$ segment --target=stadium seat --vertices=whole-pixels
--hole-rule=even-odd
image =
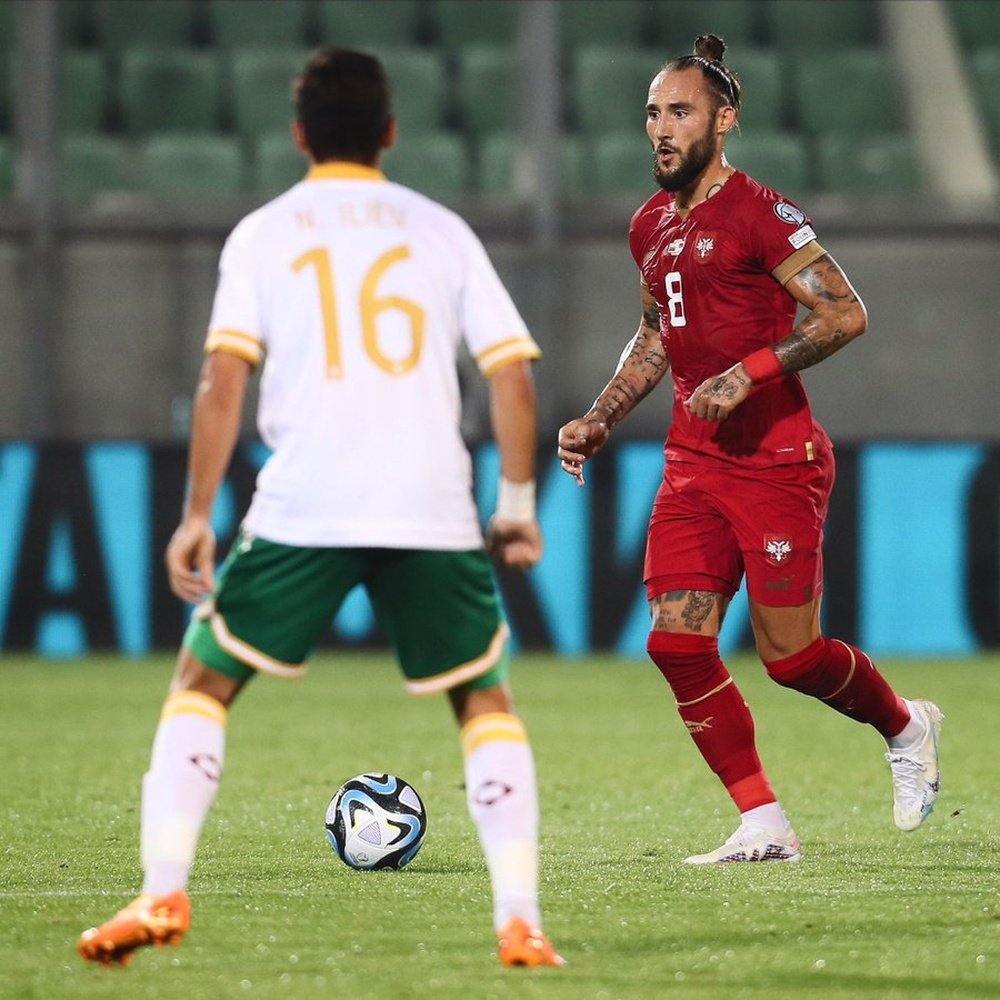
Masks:
[[[446,113],[446,99],[448,91],[444,61],[438,51],[409,48],[390,48],[372,47],[371,51],[383,61],[391,86],[394,112],[404,133],[414,133],[421,130],[438,128],[444,124]]]
[[[790,133],[757,131],[749,133],[731,133],[727,138],[725,149],[730,163],[761,182],[793,198],[812,189],[806,143],[802,136]]]
[[[765,13],[768,39],[782,52],[789,54],[807,51],[817,52],[877,45],[879,38],[878,5],[870,0],[838,0],[834,2],[811,0],[766,0]]]
[[[385,158],[385,170],[389,179],[413,188],[433,198],[447,200],[466,196],[470,190],[470,167],[465,143],[458,135],[438,130],[410,136],[402,136],[397,146],[387,152]]]
[[[468,132],[479,135],[489,132],[512,128],[516,125],[519,99],[517,66],[508,49],[498,46],[475,45],[463,48],[457,54],[458,71],[456,92],[462,124]]]
[[[645,35],[647,26],[645,21],[646,5],[642,0],[561,0],[557,5],[560,37],[563,44],[569,51],[583,44],[602,45],[641,46],[651,41]]]
[[[244,158],[239,142],[235,139],[216,135],[184,134],[158,134],[147,138],[139,150],[138,178],[143,192],[157,199],[179,201],[201,201],[218,198],[237,197],[243,193]]]
[[[480,195],[508,197],[515,193],[515,176],[517,155],[521,143],[515,132],[503,131],[484,136],[479,146],[479,153],[476,190]],[[558,137],[559,162],[558,167],[558,185],[561,195],[570,197],[588,194],[589,190],[584,180],[582,143],[578,136],[564,134]]]
[[[623,130],[633,123],[638,136],[643,132],[649,84],[664,62],[655,53],[647,50],[617,46],[583,46],[576,50],[573,59],[574,81],[572,96],[575,119],[580,129],[590,135]]]
[[[361,4],[356,0],[321,0],[319,7],[321,44],[363,48],[413,44],[418,41],[421,8],[417,0],[369,0]]]
[[[84,204],[92,202],[98,195],[119,192],[131,192],[136,190],[136,182],[133,152],[128,142],[121,137],[92,133],[70,134],[64,136],[60,144],[57,174],[57,189],[61,198],[73,203]]]
[[[837,132],[859,133],[894,130],[902,126],[902,107],[895,67],[888,53],[878,49],[856,49],[822,54],[805,54],[794,58],[793,65],[793,92],[798,125],[810,133]]]
[[[294,48],[306,44],[306,4],[300,0],[209,0],[207,10],[209,31],[213,44],[228,49],[258,47]]]
[[[1000,47],[984,49],[974,54],[970,63],[973,88],[995,158],[1000,164],[1000,101],[996,98],[1000,91]]]
[[[742,47],[753,45],[756,38],[759,5],[753,0],[714,0],[710,4],[668,3],[655,3],[651,5],[655,32],[655,42],[663,52],[663,61],[691,53],[695,38],[702,34],[712,33],[722,37],[728,46],[738,45]]]
[[[829,134],[820,137],[818,144],[818,170],[820,183],[824,191],[860,196],[879,197],[912,195],[920,190],[921,180],[918,152],[910,136],[904,132],[874,136],[854,136],[843,134]]]
[[[58,118],[60,127],[70,131],[100,131],[105,127],[110,87],[105,57],[101,52],[90,50],[75,50],[63,53],[59,62],[59,105]]]
[[[95,0],[90,9],[97,45],[109,52],[116,53],[128,46],[145,46],[161,48],[182,48],[192,43],[197,7],[191,0]]]
[[[513,45],[516,41],[519,5],[508,0],[478,0],[472,4],[467,0],[435,0],[431,6],[437,42],[451,51],[470,44]]]
[[[15,18],[16,6],[12,3],[0,3],[0,53],[6,53],[12,50],[15,46],[16,27]]]
[[[308,162],[302,153],[296,148],[288,131],[286,130],[259,136],[255,142],[252,177],[250,188],[253,195],[261,199],[273,198],[304,178],[308,168]]]
[[[960,46],[967,51],[1000,46],[1000,4],[981,0],[950,0],[947,6]]]
[[[0,198],[6,198],[12,196],[14,185],[14,170],[13,155],[11,143],[7,138],[0,136]]]
[[[653,160],[650,145],[640,129],[601,134],[588,147],[592,160],[591,190],[595,195],[629,197],[638,205],[656,192],[657,188],[652,175]]]
[[[294,115],[292,99],[292,80],[301,71],[306,59],[306,51],[274,49],[235,50],[230,57],[229,71],[232,95],[231,104],[235,128],[242,137],[250,138],[284,129],[286,133]]]
[[[773,131],[781,129],[786,119],[785,96],[786,92],[781,59],[777,51],[760,49],[741,49],[733,54],[731,66],[741,80],[742,88],[740,122],[748,128]]]
[[[214,53],[164,49],[130,48],[122,56],[119,97],[125,129],[132,134],[168,131],[212,131],[219,126],[221,96],[219,64]]]

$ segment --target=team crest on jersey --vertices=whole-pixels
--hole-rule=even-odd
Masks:
[[[781,201],[774,205],[774,214],[781,220],[786,223],[797,227],[802,225],[805,221],[805,216],[803,212],[795,206],[789,203]]]
[[[707,264],[712,258],[719,245],[719,241],[717,235],[713,233],[704,233],[699,235],[694,244],[693,253],[693,258],[696,263],[701,264]]]
[[[792,555],[792,540],[786,536],[767,534],[764,538],[764,550],[767,562],[775,566],[779,566]]]

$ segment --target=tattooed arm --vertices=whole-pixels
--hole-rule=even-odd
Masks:
[[[641,282],[642,317],[636,334],[623,353],[613,377],[597,398],[589,411],[581,417],[571,421],[560,429],[558,439],[558,453],[563,470],[575,477],[580,485],[584,485],[583,464],[604,445],[613,427],[631,411],[659,382],[669,369],[669,362],[661,342],[659,308],[646,283]]]
[[[782,375],[800,371],[820,362],[866,331],[867,315],[864,305],[841,269],[829,254],[824,254],[785,280],[785,286],[795,299],[811,311],[790,334],[772,346],[755,352],[728,370],[703,382],[686,401],[687,408],[695,415],[711,421],[724,421],[750,393],[752,386]]]

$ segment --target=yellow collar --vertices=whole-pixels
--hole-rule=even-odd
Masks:
[[[344,179],[353,180],[368,180],[385,181],[385,176],[379,169],[356,163],[340,161],[313,164],[307,174],[306,180]]]

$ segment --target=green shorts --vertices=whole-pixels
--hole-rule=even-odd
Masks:
[[[327,631],[348,593],[359,583],[366,589],[380,627],[394,648],[406,680],[407,689],[414,693],[432,693],[460,686],[489,687],[505,679],[508,667],[508,628],[502,616],[490,563],[484,551],[440,551],[377,549],[310,548],[285,545],[240,534],[220,570],[213,597],[198,608],[183,643],[205,665],[240,681],[259,671],[283,677],[300,676],[320,637]]]

